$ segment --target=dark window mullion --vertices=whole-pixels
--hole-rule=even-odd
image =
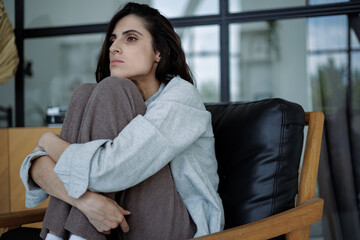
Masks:
[[[230,99],[230,92],[229,65],[229,23],[227,22],[227,18],[229,14],[228,5],[228,0],[219,0],[220,8],[220,14],[221,18],[220,27],[220,92],[220,98],[221,102],[228,102]]]
[[[91,25],[81,25],[77,26],[59,27],[39,28],[29,29],[25,29],[24,32],[24,38],[36,38],[45,37],[58,36],[62,36],[80,34],[102,33],[105,33],[106,31],[107,24],[95,24]]]
[[[23,127],[24,125],[24,73],[23,75],[24,69],[23,67],[24,63],[24,37],[23,33],[24,25],[24,0],[15,0],[15,40],[17,48],[19,59],[18,68],[15,77],[15,127]]]
[[[359,31],[354,29],[356,29],[359,22],[358,20],[359,18],[358,14],[354,15],[349,13],[348,18],[347,40],[347,57],[348,62],[347,66],[348,76],[347,75],[348,85],[346,91],[346,106],[347,124],[349,135],[349,143],[350,141],[349,147],[351,155],[352,156],[354,156],[353,152],[354,152],[352,141],[353,141],[352,136],[352,114],[353,112],[352,105],[352,59],[351,54],[352,56],[351,45],[351,28],[353,28],[358,39],[359,37]]]

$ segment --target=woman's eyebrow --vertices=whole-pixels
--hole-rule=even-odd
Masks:
[[[129,33],[136,33],[142,36],[144,35],[139,32],[135,30],[128,30],[123,32],[122,31],[122,35],[125,35]]]

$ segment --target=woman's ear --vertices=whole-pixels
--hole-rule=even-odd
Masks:
[[[160,62],[161,58],[160,53],[161,52],[157,51],[155,53],[155,62]]]

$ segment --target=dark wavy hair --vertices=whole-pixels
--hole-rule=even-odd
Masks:
[[[169,20],[160,14],[159,11],[144,4],[139,4],[130,2],[123,7],[120,11],[115,14],[108,24],[107,29],[106,36],[99,55],[99,59],[95,75],[96,75],[96,81],[99,82],[110,75],[110,70],[109,66],[110,62],[109,57],[109,49],[111,45],[109,39],[118,21],[128,15],[134,15],[143,19],[144,26],[150,33],[152,37],[152,44],[155,51],[159,51],[161,58],[155,73],[156,79],[162,82],[167,83],[174,77],[178,75],[183,79],[193,84],[193,79],[192,74],[186,62],[185,55],[181,45],[181,41]]]

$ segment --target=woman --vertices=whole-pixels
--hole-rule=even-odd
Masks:
[[[103,239],[107,238],[112,239],[182,239],[204,235],[221,230],[224,223],[222,204],[217,192],[218,180],[210,113],[206,111],[192,80],[179,39],[170,22],[156,10],[146,5],[129,3],[110,20],[99,59],[96,75],[97,84],[85,84],[75,91],[70,102],[60,137],[50,132],[43,134],[32,154],[25,159],[21,169],[21,176],[26,188],[26,207],[33,207],[45,200],[48,194],[52,196],[43,224],[42,237],[49,239],[76,239]],[[106,192],[106,197],[95,192]]]

